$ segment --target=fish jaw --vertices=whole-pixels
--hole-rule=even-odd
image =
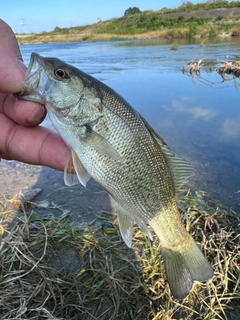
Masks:
[[[44,93],[46,89],[48,81],[48,77],[45,72],[42,63],[42,58],[37,54],[32,52],[29,65],[27,70],[25,76],[23,83],[23,90],[19,93],[14,95],[19,99],[38,102],[42,104],[46,104],[46,100],[44,96]]]

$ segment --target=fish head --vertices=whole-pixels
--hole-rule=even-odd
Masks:
[[[24,78],[23,86],[23,90],[15,96],[22,100],[26,100],[38,102],[46,106],[47,110],[60,117],[64,117],[72,109],[78,105],[84,88],[83,82],[77,73],[79,70],[56,58],[48,58],[42,57],[38,54],[33,52],[31,55],[30,62]]]

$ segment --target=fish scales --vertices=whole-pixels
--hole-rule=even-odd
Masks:
[[[110,90],[108,91],[100,85],[95,85],[95,94],[102,98],[103,105],[102,110],[104,117],[92,129],[108,140],[115,149],[124,157],[120,163],[97,152],[93,148],[86,146],[81,146],[81,162],[85,165],[92,174],[95,180],[108,190],[109,193],[113,195],[115,200],[134,214],[140,214],[144,220],[149,217],[149,214],[156,215],[162,207],[168,203],[168,199],[162,199],[161,194],[168,192],[170,197],[174,197],[173,190],[173,183],[170,171],[165,169],[164,158],[160,152],[158,147],[142,123],[136,112],[125,101]],[[152,192],[153,186],[157,188],[157,192]],[[107,122],[108,126],[104,126],[102,122]],[[170,186],[168,191],[165,186]],[[169,173],[163,175],[163,171]],[[92,84],[88,82],[88,87]],[[145,153],[140,152],[144,149]],[[146,213],[148,217],[145,217]]]
[[[142,207],[146,213],[154,215],[159,211],[164,204],[160,197],[167,179],[170,180],[168,184],[170,186],[171,181],[171,176],[164,175],[161,182],[162,167],[165,165],[162,158],[158,156],[158,147],[154,144],[148,132],[140,126],[140,121],[132,115],[127,115],[127,110],[123,116],[129,120],[130,126],[126,127],[125,121],[114,121],[110,110],[109,115],[113,128],[109,124],[109,130],[115,134],[114,138],[109,140],[112,145],[116,148],[123,157],[123,159],[120,164],[116,161],[111,159],[104,160],[106,164],[104,172],[94,178],[113,194],[115,199],[124,206],[123,199],[126,204],[128,210],[133,206],[132,212],[139,211]],[[94,158],[93,165],[95,168],[102,159]],[[155,159],[157,156],[159,161],[155,161],[148,155],[153,155],[156,152]],[[158,192],[152,193],[153,184],[158,190]],[[173,189],[169,188],[169,193],[171,197]],[[109,189],[109,183],[111,180],[111,186],[114,190]],[[145,149],[145,153],[140,153],[141,149]],[[140,206],[136,203],[141,201]],[[119,141],[115,145],[114,141]],[[121,190],[121,195],[117,195]],[[115,186],[112,182],[116,181]],[[111,165],[111,170],[108,169]]]
[[[115,201],[115,207],[118,217],[120,231],[124,241],[130,248],[132,240],[132,227],[135,222],[147,236],[152,237],[147,225],[151,226],[160,240],[167,279],[173,296],[178,299],[182,299],[188,295],[194,281],[206,281],[212,277],[213,270],[194,240],[185,229],[182,223],[175,199],[176,191],[187,179],[192,173],[192,167],[182,159],[175,157],[163,140],[151,127],[143,117],[137,112],[119,95],[115,91],[96,79],[76,68],[67,64],[56,58],[44,58],[32,52],[30,63],[24,79],[23,90],[17,97],[21,99],[36,101],[45,104],[51,121],[71,150],[71,158],[67,161],[64,173],[64,181],[68,186],[80,182],[85,186],[91,177],[106,189]],[[75,169],[76,175],[72,175],[72,164]]]

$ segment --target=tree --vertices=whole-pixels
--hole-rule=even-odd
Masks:
[[[192,5],[194,4],[189,1],[184,1],[186,2],[182,2],[182,6],[187,6],[185,7],[190,6],[194,6]]]
[[[125,16],[128,15],[134,14],[141,13],[141,10],[139,8],[135,7],[130,7],[126,10],[125,10],[124,14]]]

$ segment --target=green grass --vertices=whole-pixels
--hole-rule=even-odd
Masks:
[[[175,51],[176,49],[177,51],[179,46],[177,42],[175,42],[171,44],[170,49],[170,50],[174,50]]]

